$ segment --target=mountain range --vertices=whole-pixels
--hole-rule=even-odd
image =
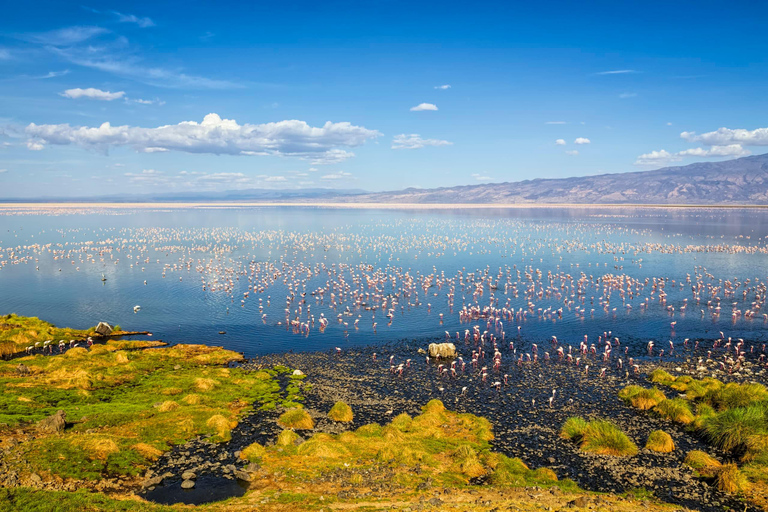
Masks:
[[[217,192],[164,192],[147,195],[118,195],[73,198],[49,197],[32,200],[38,202],[71,201],[112,202],[174,202],[237,201],[303,203],[400,203],[423,204],[627,204],[692,205],[768,205],[768,153],[717,162],[703,162],[654,170],[556,179],[536,179],[523,181],[434,188],[410,188],[395,191],[371,192],[355,189],[252,189]],[[17,198],[2,200],[6,202],[30,200]]]

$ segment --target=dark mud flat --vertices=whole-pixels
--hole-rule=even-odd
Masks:
[[[338,432],[374,422],[384,424],[402,412],[417,416],[422,406],[433,398],[441,399],[448,408],[485,417],[494,425],[494,449],[512,457],[519,457],[532,468],[549,467],[561,478],[570,478],[587,490],[616,493],[644,487],[661,500],[708,512],[727,510],[759,511],[697,479],[683,461],[689,450],[704,450],[726,460],[725,456],[677,425],[629,407],[618,398],[618,392],[629,383],[650,386],[645,376],[658,367],[677,373],[695,371],[700,353],[682,353],[677,360],[640,359],[641,372],[636,374],[617,369],[611,362],[605,377],[598,377],[603,364],[591,355],[578,367],[557,361],[519,364],[507,353],[500,371],[494,371],[489,357],[474,369],[469,363],[472,345],[457,346],[467,363],[465,372],[457,371],[456,377],[440,376],[437,364],[417,351],[428,344],[402,341],[382,346],[345,350],[341,352],[287,353],[258,357],[240,365],[255,370],[278,363],[304,371],[312,388],[306,395],[305,406],[317,423],[314,432]],[[192,440],[159,458],[147,476],[165,475],[164,485],[142,493],[145,498],[161,503],[189,503],[194,495],[215,493],[219,500],[239,495],[249,484],[238,481],[237,473],[249,464],[238,457],[239,451],[253,442],[272,445],[281,429],[276,423],[278,412],[254,411],[233,430],[231,442],[218,444],[201,439]],[[630,458],[595,455],[580,451],[575,445],[558,437],[565,419],[574,416],[610,419],[619,425],[641,449],[639,454]],[[663,429],[672,435],[677,449],[668,455],[642,449],[651,430]],[[724,381],[767,380],[754,353],[742,374],[717,373],[716,377]],[[354,424],[339,425],[324,416],[338,399],[350,404],[355,414]],[[192,470],[199,475],[193,492],[181,490],[180,474]],[[412,359],[402,374],[391,371],[390,356],[396,366]],[[488,366],[488,377],[484,382],[479,374],[481,366]],[[677,393],[665,387],[668,398]],[[590,364],[589,374],[585,374],[585,364]],[[717,371],[713,366],[708,375]]]
[[[617,493],[639,488],[646,488],[661,500],[704,511],[741,510],[758,510],[694,477],[693,471],[682,463],[686,454],[695,449],[707,451],[726,461],[725,456],[675,424],[629,407],[618,398],[618,392],[629,383],[650,386],[645,376],[656,368],[694,372],[699,354],[691,352],[680,354],[677,360],[642,360],[640,374],[616,370],[614,360],[604,378],[597,376],[603,364],[591,357],[579,367],[556,361],[517,364],[507,353],[500,372],[494,371],[489,357],[477,365],[488,367],[488,378],[482,382],[479,369],[473,369],[469,363],[472,346],[457,346],[467,364],[465,372],[458,371],[456,377],[439,376],[437,363],[426,363],[425,357],[416,351],[427,343],[400,342],[385,346],[346,350],[341,353],[292,353],[266,356],[251,360],[246,366],[256,367],[280,363],[306,372],[313,388],[307,395],[306,406],[317,418],[317,431],[333,431],[339,427],[321,416],[339,399],[353,407],[355,418],[353,425],[344,428],[356,428],[369,422],[386,423],[399,413],[418,414],[421,406],[433,398],[441,399],[448,408],[485,417],[494,425],[494,449],[512,457],[519,457],[531,467],[550,467],[562,478],[571,478],[587,490]],[[641,449],[638,455],[631,458],[604,456],[582,452],[573,444],[559,438],[559,430],[567,417],[576,416],[610,419],[619,425]],[[657,429],[668,431],[674,439],[676,450],[669,454],[659,454],[642,448],[650,432]],[[755,354],[747,363],[747,370],[741,374],[717,373],[717,378],[726,381],[765,380],[765,371],[761,369]],[[412,359],[402,375],[390,370],[390,355],[395,366]],[[670,398],[677,394],[672,389],[663,389]],[[548,400],[554,389],[555,396],[551,408]],[[585,375],[585,363],[590,365],[589,375]],[[501,387],[493,387],[493,382],[502,382]]]

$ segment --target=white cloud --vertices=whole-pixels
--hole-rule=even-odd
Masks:
[[[764,146],[768,145],[768,128],[758,128],[754,130],[738,129],[730,129],[722,127],[715,131],[709,132],[699,135],[694,132],[682,132],[680,136],[684,139],[690,142],[700,142],[706,145],[719,146],[725,146],[734,144],[738,144],[746,146]]]
[[[312,163],[338,163],[355,155],[337,146],[356,147],[382,134],[376,130],[371,130],[345,122],[333,123],[329,121],[320,127],[313,127],[301,120],[288,120],[257,125],[249,124],[239,125],[235,120],[223,119],[214,112],[205,116],[202,122],[186,121],[178,124],[147,128],[131,126],[113,126],[107,122],[97,127],[72,127],[68,124],[46,125],[29,124],[26,128],[29,146],[34,145],[41,150],[44,144],[65,145],[76,145],[86,148],[105,152],[112,147],[129,146],[140,152],[175,151],[194,153],[245,155],[268,155],[291,156],[311,159]]]
[[[576,156],[580,153],[576,150],[566,150],[565,153],[566,154],[570,156]]]
[[[339,171],[339,172],[328,174],[321,177],[320,179],[325,180],[339,180],[351,177],[351,173],[343,172],[344,171]]]
[[[576,144],[581,145],[585,144],[589,144],[591,143],[590,139],[582,137],[579,137],[574,140],[575,145]]]
[[[544,123],[548,125],[565,125],[566,123],[566,121],[548,121]]]
[[[162,101],[156,98],[154,100],[136,99],[132,99],[128,100],[128,98],[126,98],[126,100],[143,105],[156,105],[160,106],[165,105],[165,101]]]
[[[8,170],[6,169],[0,169],[0,174],[3,174],[8,172]]]
[[[446,90],[451,88],[451,85],[447,84],[443,85],[435,86],[434,89],[442,90]]]
[[[631,69],[622,69],[618,70],[612,70],[595,73],[598,75],[610,75],[625,74],[629,74],[638,73],[638,71]]]
[[[318,169],[314,167],[311,167],[307,170],[310,172],[317,172],[318,170]]]
[[[439,108],[435,105],[430,103],[422,103],[418,105],[410,108],[411,111],[437,111],[438,109]]]
[[[85,98],[103,101],[110,101],[122,98],[126,95],[124,91],[111,92],[93,88],[81,89],[83,88],[76,88],[72,89],[69,89],[59,94],[62,96],[73,99]]]
[[[33,141],[28,141],[27,144],[28,149],[34,151],[40,151],[44,149],[44,145]]]
[[[394,136],[391,147],[393,149],[419,149],[428,146],[443,146],[452,145],[452,142],[436,139],[422,139],[419,134],[402,134]]]
[[[666,124],[667,126],[671,126],[674,124],[671,122],[667,122]]]
[[[97,36],[110,32],[102,27],[92,26],[73,26],[41,33],[31,33],[20,36],[21,39],[45,45],[58,46],[69,46],[83,42]]]
[[[635,165],[644,166],[665,164],[674,161],[680,161],[681,157],[675,154],[670,153],[663,149],[659,151],[654,151],[638,156]]]
[[[492,177],[484,175],[482,175],[478,173],[474,173],[470,175],[477,181],[491,181]]]
[[[700,148],[694,148],[678,152],[677,155],[681,156],[706,157],[713,157],[734,156],[738,157],[750,155],[752,153],[738,144],[732,144],[725,146],[712,146],[708,149]]]
[[[287,178],[283,176],[270,176],[264,179],[264,181],[269,182],[286,182]]]
[[[637,96],[637,93],[631,92],[624,92],[626,93],[622,93],[617,96],[621,99],[625,99],[632,98]]]
[[[134,15],[126,14],[121,13],[116,11],[112,11],[114,15],[118,16],[118,21],[124,23],[136,23],[139,27],[144,28],[155,26],[155,23],[150,18],[146,17],[138,17]]]
[[[556,145],[566,145],[566,143],[564,139],[557,139],[555,142]]]

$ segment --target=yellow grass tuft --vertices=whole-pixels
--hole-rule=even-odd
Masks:
[[[412,422],[412,418],[406,413],[401,413],[392,420],[390,424],[393,427],[405,432],[410,428]]]
[[[647,410],[651,409],[660,403],[666,398],[662,391],[655,387],[651,389],[644,389],[638,392],[629,398],[629,401],[632,406],[641,410]]]
[[[181,400],[181,401],[188,405],[195,405],[199,404],[201,399],[199,395],[195,394],[190,394],[186,396]]]
[[[289,428],[303,430],[310,430],[314,428],[314,423],[310,415],[302,408],[296,408],[294,409],[290,409],[284,412],[278,419],[278,425],[284,428]]]
[[[114,353],[115,361],[119,364],[125,364],[129,362],[129,357],[127,353],[123,351],[118,351]]]
[[[162,403],[157,409],[161,412],[167,412],[175,410],[179,408],[180,407],[178,403],[172,400],[168,400],[163,402]]]
[[[105,438],[97,438],[93,439],[89,439],[85,442],[83,447],[91,459],[106,460],[107,457],[112,454],[120,451],[119,446],[113,440]]]
[[[299,435],[294,432],[290,430],[284,430],[280,432],[276,441],[276,445],[284,447],[294,446],[296,442],[300,437]]]
[[[692,450],[687,455],[684,461],[685,464],[694,469],[701,475],[710,477],[714,476],[722,465],[719,461],[702,451],[698,450]]]
[[[744,474],[739,470],[737,464],[725,464],[717,471],[716,478],[716,486],[722,491],[729,493],[743,492],[749,489],[750,486],[748,481]]]
[[[659,430],[655,430],[650,434],[646,443],[645,448],[659,453],[668,453],[675,450],[674,442],[671,436],[666,432]]]
[[[241,451],[240,458],[253,462],[260,460],[264,455],[266,453],[266,449],[256,441]]]
[[[75,347],[66,351],[64,355],[70,358],[79,358],[87,356],[88,352],[87,348],[81,347]]]
[[[353,422],[353,412],[350,406],[345,403],[341,401],[337,401],[331,409],[328,414],[329,419],[338,422]]]
[[[534,476],[536,479],[554,482],[558,481],[557,475],[552,469],[544,467],[540,467],[534,471]]]
[[[151,460],[155,460],[160,457],[163,453],[162,451],[148,444],[144,443],[139,443],[132,446],[132,448],[139,452],[144,458]]]
[[[217,386],[219,382],[213,379],[205,378],[197,378],[195,381],[195,386],[198,390],[203,391],[208,391],[212,389]]]
[[[237,425],[237,421],[232,421],[220,414],[216,414],[207,420],[206,425],[215,430],[217,437],[224,440],[228,440],[230,436],[230,430]]]
[[[423,408],[422,406],[422,412],[425,414],[435,414],[442,413],[446,410],[444,404],[440,400],[434,399],[428,402]]]
[[[167,395],[171,396],[180,394],[184,391],[180,388],[174,387],[168,387],[170,388],[165,388],[161,390],[162,395]]]

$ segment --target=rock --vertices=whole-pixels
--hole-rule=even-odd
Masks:
[[[242,469],[247,472],[256,472],[260,470],[261,468],[259,464],[255,463],[250,463]]]
[[[29,375],[30,372],[29,367],[22,363],[20,363],[17,367],[16,369],[19,374],[24,376]]]
[[[184,480],[181,484],[181,488],[186,489],[191,489],[195,487],[195,483],[194,480]]]
[[[110,335],[113,331],[113,327],[109,324],[105,322],[99,322],[95,329],[95,332],[102,336],[106,336]]]
[[[181,476],[183,480],[193,480],[196,478],[196,474],[194,472],[190,471],[184,471]]]
[[[456,346],[452,343],[433,343],[429,345],[429,357],[436,358],[451,359],[456,357]]]
[[[578,507],[581,508],[587,507],[589,504],[589,500],[585,497],[581,497],[577,498],[574,500],[568,502],[567,505],[570,508]]]
[[[62,410],[58,410],[56,413],[39,421],[37,424],[38,431],[42,433],[57,433],[64,430],[66,423],[66,413]]]
[[[292,374],[294,376],[303,376],[304,374],[301,370],[297,369],[295,369]]]
[[[146,480],[142,483],[142,487],[145,488],[150,488],[155,487],[163,483],[163,476],[155,476],[157,477],[150,478]]]
[[[248,472],[239,470],[234,470],[233,475],[239,480],[247,482],[250,482],[252,477],[251,476]]]
[[[29,478],[29,479],[33,486],[34,486],[38,485],[42,483],[42,480],[40,476],[36,473],[32,473]]]

